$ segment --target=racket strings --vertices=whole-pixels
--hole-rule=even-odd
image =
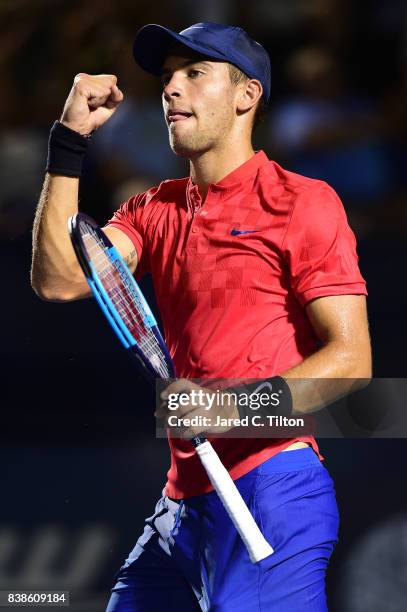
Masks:
[[[129,276],[128,270],[124,268],[120,260],[112,259],[109,249],[91,226],[82,223],[86,227],[81,229],[82,239],[90,260],[106,291],[124,323],[142,351],[150,361],[159,376],[165,378],[170,375],[168,366],[160,344],[156,336],[146,321],[146,314],[141,300],[137,295],[135,286]]]
[[[121,267],[120,262],[116,261],[112,262],[106,252],[102,252],[99,256],[102,262],[103,268],[99,268],[98,273],[107,292],[122,319],[137,342],[142,350],[162,376],[168,376],[168,370],[161,349],[160,345],[155,335],[150,328],[145,322],[145,314],[139,301],[132,291],[132,286],[126,277],[126,273]]]

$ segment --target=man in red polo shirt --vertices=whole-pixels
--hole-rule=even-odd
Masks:
[[[164,112],[173,152],[190,160],[190,177],[168,181],[126,201],[104,229],[134,273],[151,271],[164,328],[165,338],[179,376],[186,378],[249,378],[288,381],[292,391],[293,408],[298,415],[315,409],[311,390],[297,393],[293,379],[370,378],[370,348],[365,303],[366,287],[358,269],[355,242],[339,198],[327,184],[291,173],[252,148],[251,136],[256,114],[270,96],[270,63],[266,51],[239,28],[201,22],[179,33],[151,24],[138,31],[133,56],[142,68],[162,78]],[[236,610],[325,611],[324,575],[337,535],[338,518],[332,481],[322,465],[315,440],[310,435],[290,439],[213,439],[213,444],[275,552],[257,565],[251,564],[246,551],[187,439],[170,439],[171,463],[165,491],[129,558],[120,571],[108,608],[109,612],[124,610]],[[34,288],[44,299],[63,300],[77,299],[90,294],[66,234],[66,218],[78,211],[78,183],[88,135],[107,120],[124,98],[113,75],[77,75],[61,119],[51,131],[46,180],[35,220],[32,279]]]

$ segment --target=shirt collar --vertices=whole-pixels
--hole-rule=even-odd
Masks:
[[[218,182],[209,185],[209,190],[214,191],[225,191],[232,190],[239,187],[244,182],[256,176],[261,167],[270,162],[264,151],[260,150],[254,154],[251,158],[238,167]],[[198,189],[196,186],[189,177],[187,188],[188,196],[197,195]]]
[[[255,175],[261,167],[269,161],[264,151],[260,150],[248,160],[214,185],[219,188],[226,189],[244,182]]]

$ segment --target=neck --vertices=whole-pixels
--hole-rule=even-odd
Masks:
[[[211,150],[201,153],[194,157],[190,158],[190,173],[193,183],[197,185],[202,199],[204,201],[210,184],[217,183],[240,166],[247,161],[254,155],[254,151],[250,142],[246,146],[232,147],[228,147],[227,150]]]

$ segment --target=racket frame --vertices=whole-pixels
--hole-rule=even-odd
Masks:
[[[146,357],[124,323],[118,311],[103,285],[90,259],[86,256],[87,250],[82,237],[80,226],[82,222],[90,226],[107,249],[109,258],[118,270],[122,269],[125,278],[134,294],[135,298],[141,303],[145,315],[144,320],[153,333],[161,349],[168,372],[167,377],[173,379],[176,375],[169,353],[162,337],[156,320],[150,308],[133,277],[129,272],[126,264],[118,251],[106,235],[91,217],[83,213],[79,213],[69,218],[68,225],[69,232],[75,253],[93,294],[113,330],[124,347],[136,357],[138,363],[142,364],[150,380],[154,380],[159,374],[156,369]]]

